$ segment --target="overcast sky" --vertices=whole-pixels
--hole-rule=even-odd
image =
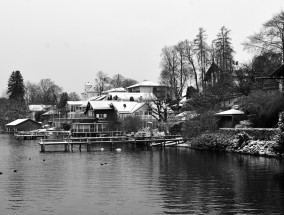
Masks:
[[[25,81],[38,82],[42,79],[49,78],[62,87],[64,91],[81,93],[87,81],[93,82],[96,74],[100,70],[106,73],[111,77],[119,73],[126,77],[141,81],[145,80],[158,81],[160,71],[161,49],[165,46],[175,45],[180,41],[186,39],[193,40],[197,34],[199,27],[204,27],[208,36],[208,44],[214,39],[222,26],[226,26],[231,32],[233,48],[236,52],[235,59],[241,62],[249,61],[250,57],[242,48],[241,44],[247,37],[260,29],[263,23],[271,18],[275,14],[284,9],[284,0],[278,0],[153,0],[0,0],[0,70],[1,74],[0,85],[0,93],[5,90],[12,71],[19,70]]]

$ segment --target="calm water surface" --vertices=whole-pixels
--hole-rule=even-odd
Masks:
[[[84,148],[81,153],[76,149],[71,153],[63,153],[63,147],[59,148],[47,147],[47,151],[54,150],[53,152],[40,153],[37,141],[19,141],[8,135],[0,135],[0,185],[0,214],[19,214],[23,215],[54,214],[78,214],[82,215],[89,214],[216,214],[274,214],[284,213],[284,164],[276,159],[208,152],[183,149],[168,148],[163,150],[159,148],[150,149],[119,146],[123,149],[120,153],[110,151],[107,146],[104,151],[94,150],[88,153]]]

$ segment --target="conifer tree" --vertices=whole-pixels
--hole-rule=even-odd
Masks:
[[[7,94],[9,95],[9,99],[18,100],[18,101],[22,101],[24,100],[25,90],[23,79],[22,75],[21,75],[20,71],[13,71],[8,81],[8,89]]]
[[[231,44],[231,38],[229,37],[230,33],[230,29],[229,31],[224,25],[217,36],[217,38],[213,42],[214,51],[213,60],[218,66],[221,70],[222,71],[221,78],[224,78],[229,76],[232,74],[234,61],[233,60],[233,55],[234,51]]]

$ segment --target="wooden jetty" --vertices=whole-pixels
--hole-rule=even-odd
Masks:
[[[34,133],[29,132],[25,133],[18,133],[14,134],[14,136],[16,139],[27,140],[33,140],[41,138],[42,139],[46,139],[48,136],[48,134],[44,133]]]
[[[69,135],[70,133],[66,131],[46,131],[42,132],[38,131],[27,131],[25,132],[19,132],[14,134],[15,139],[28,140],[45,139],[51,138],[54,137],[65,137]]]
[[[91,151],[92,146],[103,144],[109,145],[111,150],[115,148],[116,144],[131,144],[134,146],[140,145],[147,146],[160,146],[164,147],[169,146],[175,146],[181,143],[184,143],[184,139],[180,136],[176,136],[154,137],[137,137],[117,136],[111,137],[91,137],[77,138],[71,137],[73,138],[53,139],[43,139],[38,143],[41,148],[41,152],[45,152],[47,146],[63,146],[65,152],[73,152],[74,145],[78,146],[80,153],[82,150],[82,146],[84,146],[88,152]]]

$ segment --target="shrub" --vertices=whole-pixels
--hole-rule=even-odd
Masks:
[[[245,112],[249,117],[255,127],[260,127],[265,128],[274,127],[277,125],[278,119],[278,114],[282,111],[284,110],[284,97],[280,92],[268,93],[261,91],[250,94],[249,96],[243,98],[241,102],[241,105]]]
[[[239,122],[240,123],[236,125],[235,128],[252,128],[253,127],[253,123],[251,121],[247,120],[243,120]]]
[[[133,132],[137,132],[141,127],[142,123],[141,119],[137,116],[129,116],[124,119],[123,124],[124,131],[128,133]]]
[[[186,120],[182,128],[182,134],[187,138],[189,138],[197,136],[206,131],[208,131],[212,132],[216,130],[217,130],[218,120],[215,116],[215,112],[211,111],[208,111],[198,116],[193,119]]]

